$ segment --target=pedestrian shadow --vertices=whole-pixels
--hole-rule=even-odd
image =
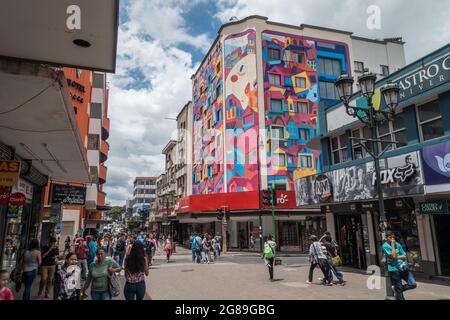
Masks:
[[[281,278],[279,278],[271,280],[274,282],[282,281],[285,279]]]

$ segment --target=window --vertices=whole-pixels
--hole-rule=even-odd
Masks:
[[[320,98],[322,99],[339,100],[340,100],[337,90],[335,87],[334,83],[332,82],[319,81]]]
[[[394,121],[384,122],[379,126],[378,131],[379,139],[387,142],[381,142],[381,150],[387,149],[388,150],[398,148],[407,145],[405,124],[404,121],[404,115],[401,113],[395,115]],[[397,141],[399,144],[392,144],[387,141]]]
[[[270,108],[272,112],[282,112],[283,110],[282,104],[282,100],[278,99],[270,99]]]
[[[93,88],[104,88],[104,75],[102,74],[94,73],[93,82]]]
[[[278,154],[276,153],[272,155],[273,165],[274,166],[281,167],[286,166],[286,158],[285,154]]]
[[[422,140],[425,141],[435,138],[440,137],[444,135],[442,116],[440,109],[438,99],[428,103],[417,108],[418,112],[418,117]]]
[[[271,138],[274,139],[284,139],[284,127],[276,126],[271,126]]]
[[[270,59],[275,60],[280,60],[280,51],[279,49],[269,48],[268,52],[269,56]]]
[[[354,160],[359,159],[361,159],[365,157],[365,151],[363,146],[360,140],[354,139],[353,141],[352,139],[353,154]],[[358,138],[362,138],[362,131],[361,129],[357,129],[352,131],[352,137]]]
[[[307,114],[309,113],[308,107],[308,103],[304,102],[296,102],[296,105],[298,113],[302,113]]]
[[[88,150],[99,150],[99,135],[97,134],[89,134],[88,137]]]
[[[97,184],[98,182],[98,170],[97,166],[90,166],[89,168],[90,178],[90,182],[94,184]]]
[[[380,65],[381,70],[381,74],[386,77],[389,76],[389,66],[384,65]]]
[[[304,61],[304,55],[300,53],[293,53],[293,61],[297,63],[303,63]]]
[[[284,182],[274,182],[272,185],[274,190],[287,190],[286,185],[286,183]]]
[[[355,68],[355,72],[359,72],[363,73],[364,71],[364,63],[359,61],[355,61],[354,64]]]
[[[281,76],[277,74],[269,74],[269,82],[272,84],[277,85],[281,85]]]
[[[333,164],[336,164],[344,162],[348,160],[348,153],[347,155],[348,149],[347,151],[348,138],[346,134],[337,137],[331,138],[331,146],[332,160]]]
[[[336,77],[340,76],[342,72],[340,60],[334,59],[324,58],[320,58],[319,56],[318,61],[319,65],[318,66],[318,70],[319,74],[331,75]]]
[[[296,87],[301,88],[306,88],[306,80],[305,78],[297,77],[295,78],[296,86]]]
[[[310,130],[308,129],[303,128],[299,128],[299,138],[300,140],[304,140],[306,141],[310,139]]]
[[[302,168],[308,168],[312,169],[314,168],[313,163],[313,155],[311,154],[299,154],[299,167]]]
[[[90,112],[90,116],[91,118],[100,119],[102,118],[102,105],[98,103],[91,103]]]

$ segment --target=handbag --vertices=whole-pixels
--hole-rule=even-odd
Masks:
[[[117,276],[115,273],[109,274],[108,272],[108,290],[110,294],[112,297],[116,297],[120,295],[120,287]]]
[[[331,258],[332,265],[335,266],[340,266],[342,265],[342,261],[339,255],[335,255],[337,256]]]

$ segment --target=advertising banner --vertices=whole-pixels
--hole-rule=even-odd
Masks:
[[[438,144],[426,147],[422,150],[422,162],[424,173],[425,182],[427,189],[433,192],[442,192],[449,191],[450,177],[450,142],[446,142],[444,143]],[[428,188],[428,186],[433,186],[432,188]]]
[[[15,186],[17,183],[19,178],[20,168],[20,162],[18,161],[0,161],[0,186]]]

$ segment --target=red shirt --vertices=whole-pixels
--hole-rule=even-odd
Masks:
[[[12,292],[9,288],[5,287],[6,288],[2,288],[4,289],[0,291],[0,301],[3,300],[14,300],[14,297]]]
[[[86,260],[89,250],[88,246],[83,244],[79,244],[75,251],[77,258],[78,259],[82,260]]]

